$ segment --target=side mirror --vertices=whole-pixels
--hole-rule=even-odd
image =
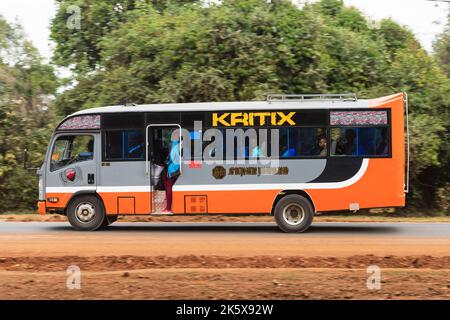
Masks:
[[[23,157],[22,155],[23,164],[23,168],[26,170],[30,170],[32,171],[40,169],[38,168],[29,168],[28,165],[28,150],[26,147],[23,151]]]

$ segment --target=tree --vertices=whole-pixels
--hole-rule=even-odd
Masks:
[[[434,54],[441,67],[446,73],[449,78],[450,76],[450,12],[447,18],[447,23],[443,32],[439,35],[437,37],[433,44]]]
[[[30,42],[25,39],[21,27],[17,25],[10,26],[0,15],[0,170],[0,211],[35,207],[37,196],[37,175],[22,168],[22,151],[26,146],[30,151],[31,164],[36,166],[42,163],[55,116],[49,103],[49,99],[55,92],[57,85],[57,81],[52,68],[42,63],[42,59]]]
[[[61,66],[70,67],[79,72],[88,72],[91,70],[95,70],[101,57],[102,48],[100,46],[100,42],[103,37],[109,34],[121,24],[127,21],[128,13],[147,4],[151,4],[159,10],[163,10],[172,3],[179,5],[196,2],[195,0],[102,0],[95,1],[87,0],[57,0],[58,11],[51,25],[51,39],[56,42],[57,46],[54,52],[54,61]],[[76,25],[69,26],[71,19],[79,19],[79,30]]]

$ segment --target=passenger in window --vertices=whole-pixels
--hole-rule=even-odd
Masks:
[[[72,162],[82,161],[91,160],[93,159],[94,144],[94,140],[90,138],[86,145],[85,149],[83,149],[87,151],[81,152],[74,157],[71,161]]]
[[[87,149],[86,147],[87,152],[83,154],[86,155],[83,157],[87,160],[91,160],[93,159],[94,149],[94,140],[92,139],[91,138],[87,144]],[[81,154],[80,155],[81,157]]]
[[[163,176],[163,180],[166,196],[166,209],[162,212],[167,213],[171,213],[172,207],[172,190],[175,183],[180,173],[180,161],[179,138],[179,131],[175,130],[171,136],[171,145],[170,150],[167,156],[166,165],[166,170]]]
[[[314,147],[311,153],[311,155],[317,155],[322,157],[323,156],[327,156],[327,139],[325,135],[319,135],[317,139],[317,143]]]
[[[356,137],[354,129],[346,129],[345,132],[345,137],[339,137],[336,147],[336,155],[354,155],[356,149],[356,145],[355,140]]]

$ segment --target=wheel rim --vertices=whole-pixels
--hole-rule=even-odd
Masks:
[[[297,204],[291,204],[286,206],[283,210],[283,218],[286,223],[293,226],[296,226],[302,223],[305,217],[304,209],[299,205]]]
[[[95,215],[95,210],[94,206],[90,203],[86,202],[83,202],[78,205],[75,210],[75,215],[78,221],[82,223],[88,223],[92,221],[94,219]]]

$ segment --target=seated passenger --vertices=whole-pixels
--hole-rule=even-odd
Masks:
[[[336,155],[354,155],[356,150],[355,140],[356,134],[355,136],[355,131],[352,129],[347,129],[345,132],[345,139],[344,137],[340,137],[337,142],[336,149]]]
[[[93,158],[94,144],[94,140],[92,139],[90,139],[86,146],[86,152],[80,152],[78,156],[78,157],[80,161],[87,160],[92,160]]]
[[[324,135],[320,135],[317,139],[317,143],[314,147],[311,152],[311,155],[326,156],[327,154],[327,140],[325,136]]]

